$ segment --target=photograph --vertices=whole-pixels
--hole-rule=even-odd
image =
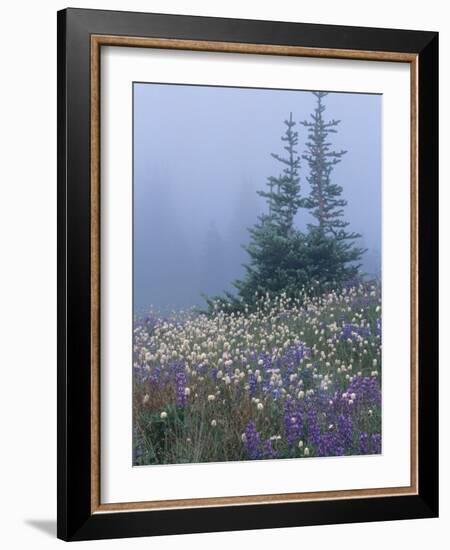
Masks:
[[[133,453],[132,466],[261,460],[309,459],[383,453],[382,415],[382,94],[141,82],[133,82],[133,332]]]
[[[409,25],[399,8],[397,22],[370,14],[360,22],[331,3],[328,23],[316,13],[279,12],[273,19],[214,14],[209,6],[195,14],[67,8],[57,11],[57,304],[57,537],[66,541],[279,529],[307,526],[358,524],[439,516],[438,453],[438,72],[439,34],[427,18]]]

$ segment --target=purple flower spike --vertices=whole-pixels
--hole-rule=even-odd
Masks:
[[[365,432],[361,432],[359,436],[359,453],[362,454],[367,454],[369,453],[368,446],[368,434]]]
[[[175,377],[176,379],[176,398],[177,406],[183,408],[187,405],[187,398],[185,392],[185,388],[187,383],[186,376],[184,372],[177,372]]]
[[[372,450],[372,454],[381,454],[381,434],[379,433],[373,433],[371,437]]]
[[[273,448],[271,439],[268,439],[264,441],[263,446],[263,454],[264,458],[272,459],[277,458],[278,454]]]
[[[244,441],[246,450],[249,458],[252,459],[257,459],[261,458],[260,441],[260,435],[257,431],[255,421],[250,421],[247,425],[244,433],[245,435]]]

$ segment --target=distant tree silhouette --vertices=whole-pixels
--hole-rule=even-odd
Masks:
[[[152,306],[165,310],[174,307],[189,307],[198,296],[198,275],[194,272],[191,259],[192,252],[179,222],[170,180],[166,177],[164,181],[160,181],[159,176],[149,180],[147,185],[140,187],[141,196],[135,196],[134,219],[134,284],[135,306],[137,310]]]
[[[253,182],[249,179],[244,179],[241,184],[236,194],[235,200],[230,222],[224,235],[224,243],[226,251],[226,264],[225,268],[227,276],[226,286],[222,290],[229,288],[233,280],[243,277],[245,271],[243,265],[247,258],[247,253],[245,248],[249,243],[249,227],[252,226],[260,208],[259,200]]]
[[[214,221],[210,221],[205,240],[204,249],[201,261],[200,284],[200,289],[202,294],[214,294],[223,291],[227,283],[225,252],[223,240]]]

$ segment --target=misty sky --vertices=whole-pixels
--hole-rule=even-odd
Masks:
[[[255,223],[258,214],[265,210],[265,201],[256,194],[257,189],[264,189],[268,175],[278,176],[282,167],[269,153],[283,153],[281,138],[285,129],[283,122],[292,111],[295,122],[308,119],[315,106],[315,97],[309,92],[300,91],[134,83],[134,313],[143,313],[152,306],[164,311],[204,304],[201,294],[213,295],[230,288],[234,279],[243,275],[242,263],[248,258],[241,246],[248,238],[247,228]],[[324,100],[326,106],[325,119],[341,119],[337,134],[329,134],[335,149],[348,151],[333,172],[333,181],[343,187],[343,196],[348,202],[345,212],[350,229],[363,234],[362,245],[367,248],[363,269],[377,276],[380,271],[381,223],[381,95],[330,93]],[[309,193],[306,162],[302,161],[300,173],[302,194]],[[299,154],[303,153],[306,136],[306,129],[298,123],[296,129],[299,133]],[[297,224],[301,229],[312,220],[302,208],[297,217]]]

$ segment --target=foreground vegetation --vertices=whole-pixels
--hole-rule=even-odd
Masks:
[[[134,465],[369,454],[381,453],[381,303],[379,287],[374,283],[365,283],[314,298],[278,296],[271,299],[268,295],[255,298],[256,308],[239,312],[224,312],[218,308],[211,315],[190,313],[162,319],[152,315],[135,323],[134,334]]]

